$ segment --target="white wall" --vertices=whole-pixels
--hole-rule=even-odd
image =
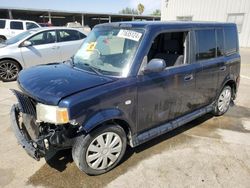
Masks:
[[[240,47],[250,47],[250,0],[169,0],[166,7],[167,0],[162,0],[161,12],[162,16],[161,15],[161,20],[176,20],[176,16],[192,16],[194,21],[211,21],[226,22],[228,14],[233,13],[244,13],[244,18],[242,30],[239,34]]]

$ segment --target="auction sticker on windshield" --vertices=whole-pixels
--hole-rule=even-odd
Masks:
[[[121,29],[118,34],[117,37],[125,38],[128,39],[133,40],[138,42],[140,39],[142,35],[142,33],[130,30],[127,30]]]

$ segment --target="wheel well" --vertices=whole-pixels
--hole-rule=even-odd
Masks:
[[[7,39],[4,35],[0,35],[0,38],[2,38],[6,40]]]
[[[232,94],[233,94],[232,98],[233,96],[233,99],[235,99],[236,91],[236,85],[235,81],[231,80],[227,81],[229,82],[226,82],[225,86],[230,86],[233,91]]]
[[[6,60],[11,60],[16,62],[16,64],[17,62],[20,68],[21,71],[23,68],[21,64],[16,60],[12,58],[2,58],[4,59],[0,59],[0,62]]]
[[[115,124],[121,126],[125,132],[127,136],[128,143],[131,147],[131,137],[132,139],[131,130],[129,125],[125,120],[117,119],[112,119],[107,121],[106,121],[98,125],[92,130],[90,131],[92,131],[100,127],[101,126],[111,124]]]

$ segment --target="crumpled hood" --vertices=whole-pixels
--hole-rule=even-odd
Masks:
[[[31,97],[40,102],[45,103],[43,104],[57,105],[61,99],[72,94],[85,90],[114,81],[116,79],[93,74],[80,70],[74,68],[68,65],[64,64],[53,64],[49,65],[42,65],[34,67],[21,71],[18,78],[18,82],[22,90]]]

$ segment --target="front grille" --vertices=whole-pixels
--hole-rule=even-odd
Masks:
[[[16,90],[13,89],[11,90],[17,98],[18,99],[20,111],[23,113],[32,115],[36,117],[36,110],[34,102],[26,95],[21,92],[20,92]]]

